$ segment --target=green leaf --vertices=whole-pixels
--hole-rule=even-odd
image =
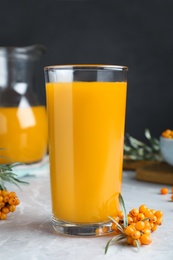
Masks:
[[[17,176],[13,170],[13,167],[15,167],[19,165],[21,165],[21,163],[20,163],[16,162],[18,163],[6,164],[1,164],[0,167],[0,185],[1,189],[6,189],[4,183],[4,182],[8,182],[13,184],[17,186],[20,190],[20,188],[19,184],[29,184],[29,183],[18,179]]]
[[[129,135],[127,132],[125,136],[124,147],[124,160],[129,160],[127,159],[134,160],[148,160],[163,161],[163,159],[160,150],[160,140],[157,139],[151,136],[149,129],[145,129],[145,136],[149,142],[149,145],[142,142]]]
[[[124,227],[125,229],[128,225],[128,222],[126,210],[124,200],[120,192],[119,197],[120,206],[123,212],[123,217]]]
[[[135,240],[137,247],[139,253],[140,250],[140,244],[138,240]]]
[[[151,139],[151,135],[149,129],[145,129],[145,137],[150,140]]]
[[[111,245],[114,243],[115,243],[125,238],[126,237],[122,234],[119,234],[115,236],[110,240],[108,242],[106,245],[105,250],[105,255],[107,253],[108,249],[110,246]]]

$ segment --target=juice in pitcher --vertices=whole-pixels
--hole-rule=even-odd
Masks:
[[[70,68],[67,74],[66,68],[59,71],[58,65],[55,69],[50,66],[50,72],[48,67],[48,75],[46,85],[46,94],[48,118],[49,134],[50,173],[51,181],[52,207],[53,224],[54,228],[61,233],[75,235],[96,235],[96,227],[103,227],[105,223],[110,223],[108,216],[116,216],[119,206],[118,196],[121,191],[124,136],[124,131],[127,81],[118,76],[117,82],[113,76],[109,82],[110,74],[106,74],[105,80],[102,76],[102,71],[95,71],[98,69],[85,68],[74,70],[70,75]],[[91,74],[90,80],[86,80],[89,74]],[[82,76],[85,80],[80,80]],[[95,81],[95,74],[97,78]]]
[[[45,47],[41,45],[32,45],[30,46],[10,46],[0,47],[0,62],[1,66],[0,73],[0,164],[17,162],[22,163],[35,163],[43,159],[47,152],[47,135],[48,130],[47,123],[47,115],[43,100],[41,103],[40,97],[42,93],[41,85],[39,86],[36,81],[37,69],[38,63],[41,57],[46,51]]]
[[[44,106],[38,106],[30,107],[30,106],[25,108],[13,107],[0,107],[0,145],[2,149],[0,152],[0,163],[19,162],[31,163],[39,161],[44,157],[47,151],[47,118],[46,111]]]

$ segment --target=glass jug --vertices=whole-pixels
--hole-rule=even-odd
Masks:
[[[18,162],[27,163],[32,163],[40,161],[44,157],[47,152],[47,119],[45,106],[41,105],[36,95],[33,90],[35,87],[35,81],[38,62],[41,56],[46,51],[43,45],[33,45],[32,46],[22,47],[0,47],[0,163]]]

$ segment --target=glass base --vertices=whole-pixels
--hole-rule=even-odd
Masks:
[[[54,228],[58,233],[66,235],[75,236],[85,236],[90,237],[107,235],[111,234],[115,231],[113,230],[112,229],[112,225],[111,221],[109,221],[97,223],[84,224],[78,223],[73,223],[57,220],[53,215],[52,217],[52,224]]]

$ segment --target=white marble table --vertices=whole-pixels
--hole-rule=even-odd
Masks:
[[[22,193],[12,185],[11,189],[16,191],[21,203],[16,212],[8,215],[8,219],[4,221],[0,221],[0,259],[11,260],[52,260],[56,259],[69,260],[100,260],[104,259],[131,260],[151,260],[173,260],[173,202],[170,202],[170,194],[163,196],[158,193],[162,185],[140,182],[135,179],[135,172],[123,172],[123,187],[122,192],[126,205],[127,211],[134,207],[137,207],[144,202],[150,208],[161,209],[164,213],[164,222],[152,236],[153,241],[151,245],[142,247],[139,253],[136,248],[119,244],[111,246],[106,256],[104,254],[104,248],[110,237],[85,238],[67,237],[56,234],[51,225],[51,206],[50,199],[49,176],[48,171],[47,174],[35,176],[24,177],[24,179],[30,182],[30,186],[22,186]]]

